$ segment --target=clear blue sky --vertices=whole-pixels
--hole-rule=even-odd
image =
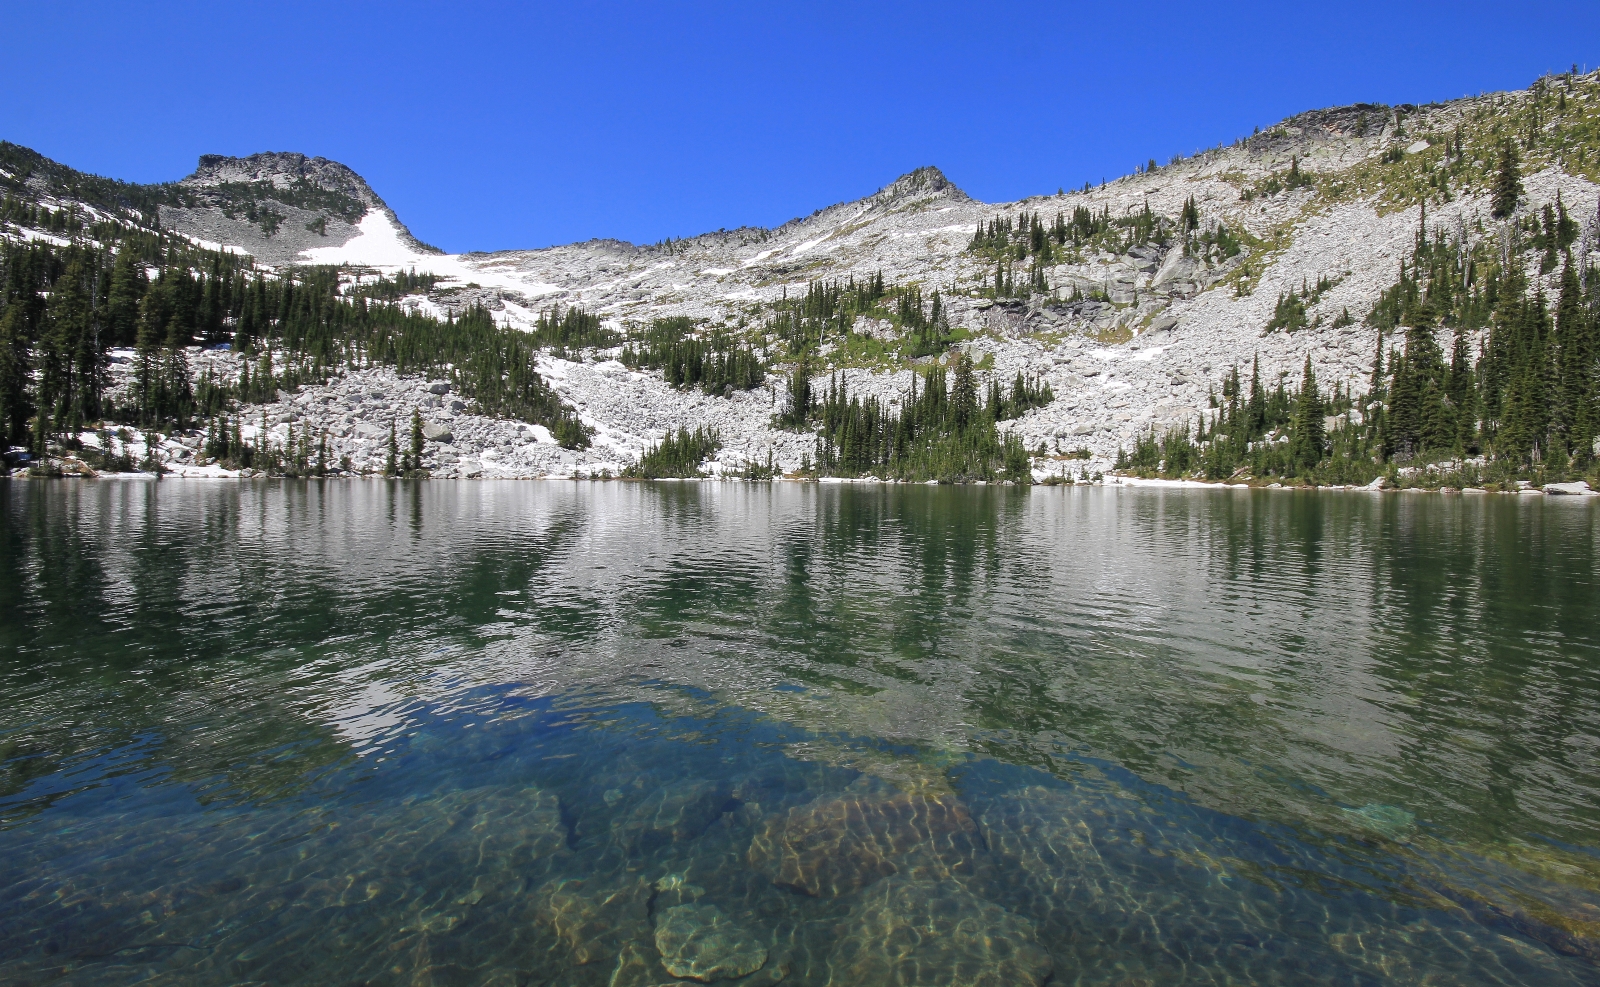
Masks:
[[[976,198],[999,202],[1123,174],[1142,161],[1221,143],[1304,109],[1355,102],[1415,103],[1526,85],[1542,72],[1600,64],[1600,2],[1145,3],[524,3],[79,3],[0,0],[0,53],[4,74],[0,136],[83,170],[143,183],[182,178],[201,154],[293,150],[343,161],[361,173],[421,238],[453,251],[540,246],[604,236],[644,242],[748,224],[769,226],[872,191],[919,165],[934,164]]]

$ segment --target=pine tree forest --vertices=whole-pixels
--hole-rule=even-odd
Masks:
[[[380,299],[398,297],[404,287],[381,278],[350,288],[336,268],[314,267],[267,273],[236,254],[204,250],[178,239],[112,223],[100,223],[87,238],[60,245],[37,241],[0,242],[0,447],[22,446],[41,454],[52,441],[76,448],[79,432],[103,422],[118,422],[162,432],[204,428],[208,447],[222,462],[293,473],[315,472],[317,436],[298,436],[284,446],[255,448],[242,439],[239,406],[273,399],[277,392],[325,380],[345,369],[384,364],[404,374],[444,377],[486,413],[544,424],[564,446],[587,446],[590,432],[548,386],[535,368],[540,339],[499,324],[480,306],[444,320],[408,311]],[[236,380],[193,379],[187,353],[195,346],[229,346],[244,358]],[[108,386],[112,350],[132,350],[133,386],[115,394]],[[571,309],[546,317],[555,334],[577,324],[580,340],[593,318]],[[85,228],[73,216],[59,224],[67,234]]]
[[[1493,234],[1470,239],[1421,225],[1394,282],[1375,303],[1368,321],[1381,332],[1365,392],[1320,388],[1309,356],[1298,380],[1263,381],[1258,365],[1229,371],[1211,397],[1212,413],[1200,422],[1146,435],[1118,457],[1118,468],[1147,476],[1293,479],[1312,484],[1365,483],[1385,475],[1393,486],[1512,486],[1518,479],[1541,483],[1594,475],[1600,429],[1600,276],[1575,261],[1570,252],[1579,228],[1559,201]],[[1555,275],[1555,296],[1533,285],[1532,271]]]
[[[999,432],[996,423],[1052,398],[1047,385],[1018,376],[1009,394],[995,384],[986,403],[982,400],[972,359],[963,352],[950,368],[935,362],[913,376],[911,388],[895,411],[873,396],[852,395],[838,373],[831,376],[828,389],[819,402],[812,402],[808,367],[802,365],[791,379],[789,412],[781,423],[798,429],[819,425],[814,458],[803,470],[819,476],[864,477],[920,482],[1007,481],[1032,484],[1031,456],[1016,436]]]

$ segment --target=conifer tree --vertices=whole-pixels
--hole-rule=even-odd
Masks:
[[[75,334],[73,324],[86,307],[71,286],[77,279],[79,270],[75,264],[72,273],[58,279],[55,291],[51,293],[35,350],[35,363],[38,381],[38,402],[42,422],[47,416],[59,421],[64,420],[70,390],[72,338]]]
[[[797,430],[804,427],[811,414],[813,403],[811,384],[811,370],[809,358],[803,354],[791,372],[787,388],[789,404],[788,409],[782,419],[785,426]]]
[[[1514,213],[1518,202],[1523,192],[1520,175],[1518,156],[1514,143],[1508,139],[1502,143],[1501,155],[1494,187],[1491,214],[1496,218],[1504,218]]]
[[[1522,306],[1515,361],[1505,393],[1500,452],[1523,462],[1539,461],[1542,457],[1549,420],[1548,398],[1550,369],[1547,346],[1547,317],[1543,295]]]
[[[1183,232],[1187,234],[1197,229],[1199,225],[1199,214],[1194,197],[1191,195],[1184,204],[1180,217],[1180,222]]]
[[[978,410],[977,391],[973,363],[968,353],[962,352],[956,365],[951,396],[951,411],[954,424],[958,431],[964,428],[974,421]]]
[[[1384,352],[1384,332],[1380,329],[1378,335],[1377,344],[1372,374],[1369,384],[1368,392],[1371,400],[1380,400],[1383,393],[1383,384],[1385,377]]]
[[[163,391],[166,399],[160,416],[179,428],[187,427],[193,412],[193,392],[186,348],[193,339],[188,326],[181,316],[175,315],[169,321],[165,342]]]
[[[1448,381],[1447,394],[1456,423],[1455,448],[1462,453],[1470,452],[1476,445],[1476,423],[1477,417],[1476,390],[1465,328],[1458,325],[1453,342]]]
[[[21,305],[11,304],[0,315],[0,450],[12,445],[23,445],[28,438],[27,422],[31,409],[28,391],[29,377],[29,343],[24,322],[24,311]]]
[[[131,246],[125,244],[117,253],[112,272],[107,303],[105,344],[112,346],[132,346],[136,342],[139,319],[139,303],[148,287],[144,267]]]
[[[394,477],[397,471],[398,445],[395,424],[391,421],[387,445],[387,456],[384,471],[385,477]]]
[[[1291,458],[1297,472],[1303,473],[1313,468],[1323,458],[1325,442],[1324,406],[1319,393],[1309,353],[1305,361],[1297,406],[1291,425]]]
[[[160,412],[162,371],[160,360],[160,344],[163,326],[162,294],[151,290],[141,301],[136,334],[136,402],[138,406],[141,424],[153,425]]]
[[[1254,357],[1249,392],[1245,410],[1247,435],[1251,440],[1265,434],[1267,417],[1267,399],[1261,383],[1259,371],[1259,353]]]
[[[419,410],[413,409],[410,437],[410,450],[411,470],[420,471],[422,467],[422,456],[424,444],[423,427]]]
[[[1554,429],[1564,436],[1572,453],[1586,461],[1591,455],[1595,432],[1594,409],[1595,367],[1596,357],[1593,333],[1573,261],[1568,255],[1562,275],[1560,295],[1557,304],[1556,327],[1559,397],[1557,404],[1558,420]]]
[[[1388,392],[1388,412],[1385,419],[1384,455],[1408,459],[1420,452],[1421,414],[1421,389],[1412,370],[1410,360],[1391,351],[1391,380]]]

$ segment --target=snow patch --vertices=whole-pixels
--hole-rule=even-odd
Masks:
[[[342,245],[312,248],[302,251],[300,258],[308,264],[346,264],[382,267],[404,267],[417,264],[426,257],[405,242],[398,227],[386,211],[379,209],[368,210],[358,225],[359,234]]]

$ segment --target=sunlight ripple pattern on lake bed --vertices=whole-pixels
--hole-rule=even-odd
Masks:
[[[111,481],[0,486],[0,969],[5,983],[855,984],[1600,984],[1600,598],[1595,579],[1597,508],[1584,501],[1217,490],[918,488],[722,484]]]

